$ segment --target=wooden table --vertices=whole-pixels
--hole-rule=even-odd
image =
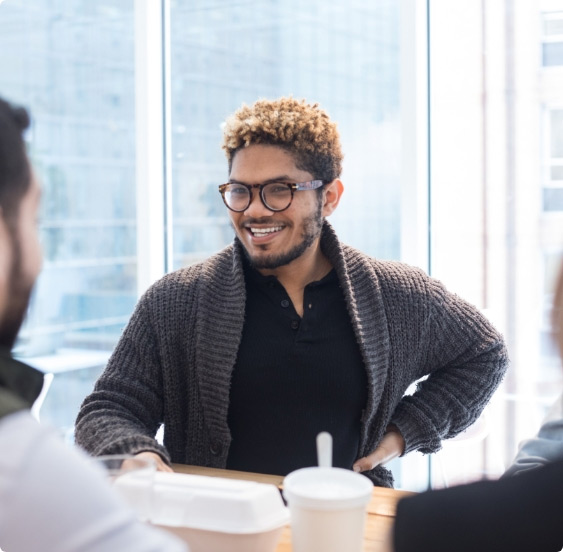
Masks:
[[[379,487],[374,487],[371,500],[368,506],[368,513],[364,541],[364,552],[380,552],[383,539],[392,526],[398,500],[416,493]],[[255,481],[265,483],[273,484],[281,488],[283,484],[283,477],[279,476],[236,471],[177,464],[173,464],[173,468],[176,472]],[[286,526],[275,552],[292,552],[290,527]]]

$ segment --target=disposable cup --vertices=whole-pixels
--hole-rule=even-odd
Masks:
[[[109,455],[97,457],[93,460],[105,470],[110,481],[116,489],[135,511],[140,520],[149,521],[153,505],[154,479],[156,471],[156,463],[152,459],[123,454],[124,455]]]
[[[311,467],[297,470],[291,473],[284,479],[283,492],[290,511],[292,547],[293,552],[361,552],[363,548],[363,539],[366,515],[366,509],[371,497],[373,485],[368,478],[352,471],[339,468]]]

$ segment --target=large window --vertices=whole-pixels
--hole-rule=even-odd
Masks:
[[[400,94],[400,26],[399,3],[394,0],[359,1],[351,4],[325,0],[272,2],[190,1],[172,0],[170,15],[174,258],[174,268],[202,258],[231,241],[233,234],[216,187],[227,179],[227,164],[221,145],[221,122],[244,102],[250,104],[260,97],[275,98],[286,94],[320,103],[339,124],[345,156],[343,180],[346,188],[342,203],[332,219],[344,240],[382,258],[400,258],[400,200],[401,115]]]
[[[551,337],[550,318],[554,283],[563,250],[563,203],[562,188],[563,137],[561,31],[562,0],[532,2],[457,2],[455,11],[448,0],[430,0],[430,91],[432,274],[483,310],[505,334],[511,361],[507,376],[492,402],[479,439],[468,439],[465,448],[459,442],[449,464],[449,482],[498,475],[514,457],[519,441],[536,434],[544,414],[562,390],[563,375]],[[458,470],[464,461],[465,473]]]
[[[561,390],[562,374],[550,337],[549,318],[555,276],[563,248],[563,64],[561,55],[563,0],[528,2],[487,2],[436,0],[283,1],[181,0],[25,0],[4,0],[0,7],[0,94],[29,107],[35,120],[29,136],[30,152],[44,187],[41,228],[46,260],[16,352],[54,376],[40,418],[70,431],[78,408],[105,363],[144,288],[165,272],[207,257],[231,241],[233,235],[217,187],[228,175],[221,146],[221,122],[242,103],[287,95],[319,102],[338,123],[343,138],[345,195],[331,220],[344,241],[378,257],[414,262],[476,305],[505,333],[511,359],[509,373],[477,427],[444,448],[432,465],[434,485],[498,475],[514,455],[519,441],[535,432],[547,407]],[[427,471],[403,464],[396,468],[399,487],[422,488]],[[427,7],[430,39],[426,40]]]
[[[89,2],[78,0],[5,0],[0,7],[0,95],[30,108],[34,122],[29,137],[30,154],[44,188],[41,224],[45,263],[15,352],[53,377],[40,414],[41,420],[57,425],[70,435],[78,407],[101,371],[133,309],[140,293],[165,271],[196,262],[225,246],[234,237],[216,185],[226,181],[227,165],[221,146],[221,122],[244,102],[289,95],[320,103],[339,124],[345,153],[344,178],[346,193],[332,221],[345,241],[381,258],[400,258],[405,240],[402,217],[404,97],[413,98],[412,87],[402,88],[401,59],[410,54],[402,47],[401,16],[396,0],[362,1],[347,5],[337,1],[275,2],[112,0]],[[411,35],[407,47],[415,51]]]
[[[137,258],[135,183],[134,1],[130,0],[99,2],[33,0],[28,2],[6,1],[0,7],[0,95],[29,108],[34,119],[29,136],[30,153],[43,187],[41,230],[45,265],[36,287],[27,321],[21,333],[16,352],[38,367],[55,375],[41,411],[42,419],[68,430],[72,427],[77,408],[105,363],[131,313],[136,301]]]

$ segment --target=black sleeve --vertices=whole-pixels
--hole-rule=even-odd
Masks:
[[[438,491],[431,491],[401,500],[398,505],[394,533],[395,552],[419,552],[423,551],[440,552],[482,552],[486,551],[503,552],[557,552],[563,548],[563,461],[517,476],[497,481],[485,481]]]

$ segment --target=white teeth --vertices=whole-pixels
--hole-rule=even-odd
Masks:
[[[263,237],[269,234],[270,233],[282,230],[282,227],[261,228],[257,228],[249,227],[250,230],[255,237]]]

